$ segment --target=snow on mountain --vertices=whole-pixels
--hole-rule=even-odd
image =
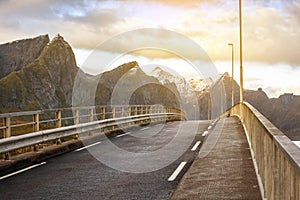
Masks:
[[[205,89],[213,83],[212,79],[207,80],[201,79],[192,79],[188,81],[183,77],[174,75],[161,69],[160,67],[157,67],[149,74],[157,78],[162,84],[175,83],[180,94],[184,97],[188,97],[196,94],[193,93],[195,92],[199,92]]]

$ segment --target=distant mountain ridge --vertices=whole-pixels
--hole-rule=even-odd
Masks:
[[[269,98],[265,92],[260,88],[257,90],[244,90],[244,100],[248,102],[256,108],[260,112],[266,117],[278,128],[284,133],[292,140],[300,140],[300,96],[290,93],[281,95],[277,98]],[[231,107],[231,82],[232,78],[227,73],[223,75],[223,81],[226,93],[226,98],[227,108]],[[235,98],[235,103],[239,102],[239,86],[234,80]]]
[[[178,108],[179,106],[176,95],[177,91],[168,89],[168,87],[162,86],[156,78],[148,76],[139,68],[136,62],[127,63],[115,69],[96,76],[85,74],[82,70],[77,67],[75,57],[71,46],[59,34],[50,41],[48,35],[44,35],[31,39],[22,40],[5,44],[0,46],[0,55],[2,67],[2,78],[0,78],[0,113],[7,112],[44,109],[66,107],[71,107],[74,99],[80,100],[84,100],[84,105],[107,105],[112,104],[111,98],[117,84],[122,80],[122,85],[124,92],[128,86],[140,85],[145,89],[132,91],[132,96],[128,103],[135,104],[161,104],[165,106],[174,107]],[[79,85],[88,86],[74,96],[73,89]],[[132,75],[125,78],[124,74]],[[129,73],[132,69],[135,73]]]

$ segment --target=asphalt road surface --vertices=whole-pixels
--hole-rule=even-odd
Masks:
[[[46,161],[24,171],[6,178],[0,176],[0,199],[4,200],[9,199],[103,199],[117,200],[122,199],[126,200],[131,199],[156,199],[161,200],[170,198],[180,180],[198,154],[202,139],[202,135],[209,125],[210,121],[186,121],[182,122],[170,122],[163,125],[146,126],[135,129],[109,139],[103,137],[92,141],[83,148]],[[146,159],[141,158],[144,154]]]

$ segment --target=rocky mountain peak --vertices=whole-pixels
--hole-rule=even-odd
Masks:
[[[19,40],[0,45],[0,79],[6,76],[12,72],[20,70],[27,65],[32,62],[39,57],[41,53],[44,48],[49,42],[49,36],[47,35],[40,35],[40,36],[32,38]]]
[[[38,59],[40,65],[45,66],[49,73],[54,83],[57,88],[61,88],[65,96],[66,101],[69,105],[71,103],[72,89],[75,77],[79,69],[76,64],[75,56],[71,47],[64,39],[63,37],[58,34],[58,35],[53,38],[51,42],[46,45]]]

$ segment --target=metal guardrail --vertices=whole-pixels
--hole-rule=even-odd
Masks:
[[[33,150],[37,151],[38,149],[37,145],[50,141],[57,140],[57,144],[61,142],[61,138],[72,136],[76,139],[80,134],[106,128],[110,128],[113,130],[117,127],[123,126],[127,124],[128,127],[135,123],[146,121],[158,121],[164,119],[173,119],[180,120],[184,117],[180,110],[172,108],[166,108],[160,105],[134,105],[132,106],[104,106],[82,107],[62,109],[56,109],[40,111],[21,112],[13,113],[0,114],[0,119],[3,118],[3,126],[0,125],[0,130],[2,129],[4,134],[4,138],[0,140],[0,154],[5,154],[5,159],[9,159],[12,151],[26,147],[34,146]],[[12,129],[23,126],[32,126],[32,131],[29,133],[18,135],[12,135]],[[12,124],[10,120],[16,117],[27,118],[32,116],[32,121],[17,123]],[[44,130],[40,130],[40,125],[43,123],[52,123],[51,129]],[[40,120],[40,116],[46,113],[48,117]],[[49,117],[51,112],[54,113],[55,118]],[[63,124],[62,122],[67,119],[70,122]],[[65,111],[69,114],[62,116]]]
[[[241,119],[246,129],[246,133],[253,151],[254,157],[257,164],[258,174],[260,175],[264,190],[264,198],[269,199],[300,199],[300,149],[267,119],[251,105],[245,102],[237,104],[226,112],[226,114],[235,115]]]
[[[0,153],[4,153],[12,151],[21,148],[34,145],[45,142],[62,138],[62,137],[66,137],[78,134],[79,135],[92,131],[99,130],[102,128],[106,128],[116,126],[150,120],[158,120],[164,118],[182,119],[182,114],[172,113],[162,113],[160,114],[149,114],[141,115],[126,117],[102,120],[75,125],[53,129],[36,132],[17,136],[14,136],[0,140]]]

